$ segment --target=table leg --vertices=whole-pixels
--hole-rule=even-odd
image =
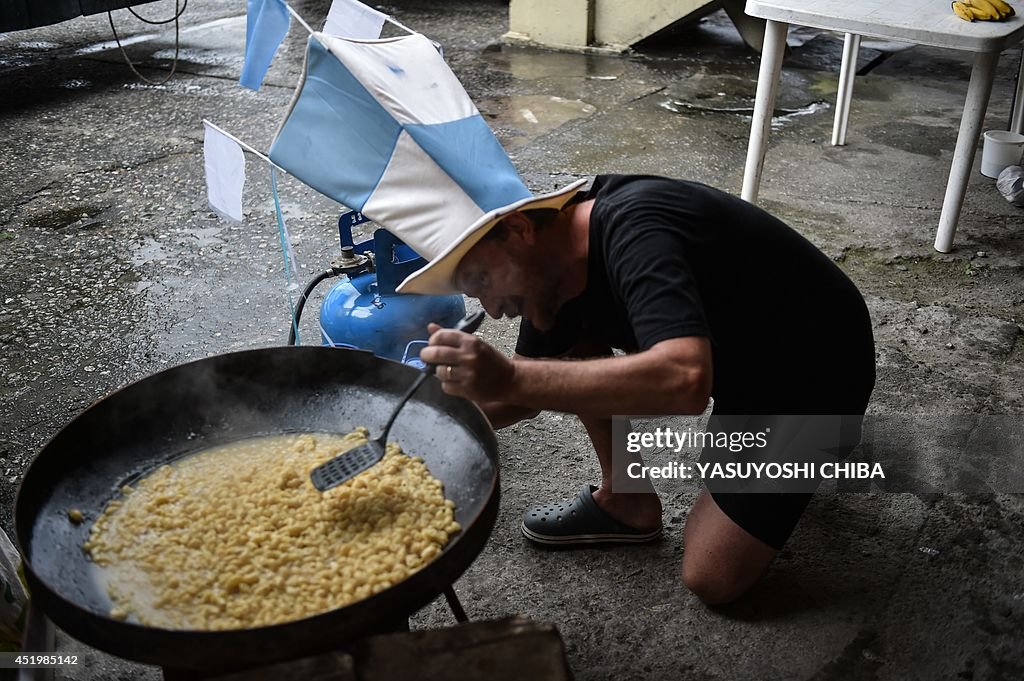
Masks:
[[[999,53],[995,51],[976,53],[954,153],[934,246],[935,250],[946,253],[952,250],[953,241],[977,147],[992,86]]]
[[[1024,134],[1024,48],[1022,48],[1020,64],[1015,93],[1013,110],[1009,129],[1019,134]]]
[[[831,145],[836,146],[842,146],[846,144],[846,136],[855,75],[861,39],[861,35],[848,33],[845,36],[843,53],[836,102],[836,110]]]
[[[758,79],[753,117],[747,155],[741,196],[745,200],[752,203],[756,202],[763,168],[764,159],[775,101],[788,30],[788,23],[768,20],[766,26]]]

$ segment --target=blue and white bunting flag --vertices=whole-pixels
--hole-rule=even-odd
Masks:
[[[387,19],[387,15],[372,8],[356,0],[333,0],[332,4],[327,17],[323,32],[336,37],[355,39],[375,39],[380,37],[384,23]]]
[[[245,58],[239,83],[243,86],[254,90],[258,90],[278,48],[288,32],[290,21],[289,12],[284,0],[248,0]]]
[[[226,217],[239,222],[243,222],[242,207],[242,196],[245,180],[245,161],[242,149],[236,141],[204,120],[204,161],[209,204],[214,210]]]

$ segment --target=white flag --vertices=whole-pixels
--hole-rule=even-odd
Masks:
[[[387,15],[365,5],[357,0],[333,0],[323,31],[330,35],[342,38],[365,39],[374,39],[379,38]]]
[[[205,133],[204,140],[204,154],[208,199],[212,208],[230,219],[242,222],[242,194],[245,181],[245,161],[243,151],[237,142],[204,120]]]

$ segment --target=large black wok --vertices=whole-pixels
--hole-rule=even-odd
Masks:
[[[363,352],[322,347],[283,347],[224,354],[172,368],[121,389],[91,406],[60,431],[38,454],[25,473],[16,502],[16,532],[34,602],[62,629],[85,643],[129,659],[182,669],[211,670],[241,668],[336,649],[352,638],[393,628],[455,581],[481,551],[494,524],[498,503],[498,464],[496,439],[483,414],[470,402],[444,394],[436,380],[425,383],[397,418],[389,439],[399,442],[406,452],[422,456],[456,506],[455,515],[462,528],[436,560],[406,580],[363,601],[310,618],[268,627],[220,632],[167,630],[114,620],[107,615],[112,603],[91,577],[92,567],[81,547],[93,522],[121,484],[188,452],[259,434],[311,431],[345,433],[362,424],[378,435],[398,396],[416,378],[416,370]],[[80,508],[90,521],[77,526],[69,521],[67,511]]]

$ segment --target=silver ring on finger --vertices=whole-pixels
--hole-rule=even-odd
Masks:
[[[447,367],[447,380],[452,380],[453,368],[450,364]]]

